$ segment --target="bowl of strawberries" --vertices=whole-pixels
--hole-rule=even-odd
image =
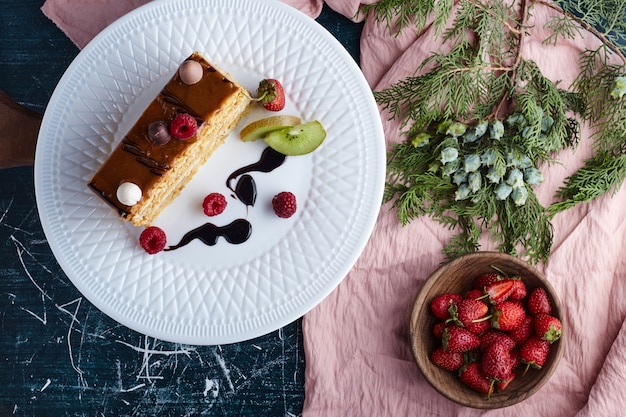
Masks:
[[[496,252],[479,252],[459,257],[440,267],[428,278],[416,298],[411,315],[409,329],[411,346],[417,365],[430,385],[442,395],[464,406],[483,409],[503,408],[524,400],[532,395],[544,385],[555,371],[564,349],[564,325],[559,298],[543,274],[527,263],[510,255]]]

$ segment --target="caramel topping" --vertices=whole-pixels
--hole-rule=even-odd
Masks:
[[[88,185],[118,210],[122,216],[128,214],[130,208],[117,200],[116,191],[119,185],[124,182],[136,183],[142,191],[145,198],[159,180],[171,167],[174,160],[198,139],[194,137],[188,140],[180,140],[173,138],[167,143],[162,145],[154,143],[148,136],[149,125],[156,121],[163,121],[169,124],[178,113],[188,113],[197,120],[199,126],[221,110],[227,99],[238,92],[238,88],[230,81],[224,82],[226,76],[214,68],[198,54],[194,54],[189,58],[200,62],[203,68],[202,80],[190,86],[182,82],[177,72],[153,101],[148,106],[121,142],[114,150]]]

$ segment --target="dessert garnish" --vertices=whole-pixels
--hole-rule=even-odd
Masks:
[[[249,173],[254,172],[268,173],[281,166],[285,160],[285,155],[279,153],[268,146],[262,153],[259,161],[245,166],[235,171],[229,175],[226,184],[238,200],[247,206],[253,206],[256,199],[256,185],[254,179]],[[186,233],[178,244],[169,247],[164,250],[169,251],[178,249],[197,239],[209,246],[215,245],[219,237],[224,237],[226,241],[232,244],[241,244],[248,240],[252,232],[252,225],[248,220],[240,218],[223,227],[212,223],[206,223]],[[214,215],[220,214],[226,208],[226,199],[221,193],[211,193],[204,199],[203,208],[208,216],[207,210]],[[285,204],[285,213],[289,210],[295,210],[295,197],[293,197],[293,206]],[[231,181],[238,178],[235,188],[230,185]]]
[[[183,236],[180,242],[176,245],[165,248],[165,252],[178,249],[186,245],[195,239],[197,239],[209,246],[215,246],[219,237],[224,237],[230,244],[240,244],[246,242],[250,237],[252,230],[252,225],[245,219],[237,219],[227,225],[223,226],[217,226],[211,223],[207,223],[197,228],[190,231]]]
[[[179,68],[179,76],[182,82],[188,85],[192,85],[198,83],[202,79],[203,73],[203,69],[202,65],[198,62],[193,60],[186,60]]]
[[[265,142],[271,147],[282,154],[292,156],[303,155],[312,152],[320,146],[326,137],[326,132],[319,121],[315,120],[310,122],[269,132],[264,138]]]
[[[170,127],[170,131],[171,135],[181,140],[186,140],[192,138],[196,134],[198,126],[196,119],[187,113],[179,113],[172,121]]]
[[[142,190],[135,184],[131,182],[124,182],[118,186],[116,194],[117,198],[119,202],[128,206],[133,206],[139,202],[142,196]]]
[[[229,175],[226,181],[226,185],[231,191],[235,191],[231,185],[232,180],[243,174],[251,172],[262,172],[267,173],[272,171],[280,166],[284,163],[286,156],[270,147],[266,147],[262,153],[259,161],[245,166],[235,171]]]
[[[263,79],[259,84],[257,91],[257,99],[267,110],[274,111],[281,111],[285,106],[285,96],[282,84],[277,79]]]
[[[264,138],[270,132],[284,128],[291,127],[300,124],[301,120],[299,117],[290,115],[278,115],[257,120],[244,127],[240,132],[240,139],[245,142],[254,141]]]
[[[178,70],[147,105],[139,117],[89,181],[88,186],[100,197],[114,208],[122,218],[137,226],[149,227],[166,206],[174,200],[199,169],[224,142],[229,134],[247,112],[251,103],[250,93],[227,73],[205,59],[200,53],[194,52],[181,64]],[[119,191],[124,203],[116,197],[121,183],[133,183],[137,187],[124,185]]]
[[[160,228],[156,226],[150,226],[142,231],[139,239],[141,247],[149,254],[155,254],[165,249],[166,243],[166,235],[164,231]]]
[[[326,132],[321,123],[316,120],[303,124],[298,116],[280,115],[258,120],[247,125],[240,132],[241,141],[253,141],[263,138],[269,146],[282,154],[292,156],[308,154],[319,147],[326,137]],[[266,109],[273,111],[278,111],[284,109],[285,99],[283,88],[279,81],[274,79],[265,79],[260,82],[257,92],[258,96],[255,100],[261,102]]]
[[[234,190],[235,194],[240,201],[247,206],[254,206],[257,197],[256,184],[253,177],[249,174],[245,174],[240,177]]]
[[[171,139],[171,135],[168,128],[167,124],[163,121],[157,121],[151,123],[148,128],[148,136],[150,140],[156,144],[160,145],[164,145],[168,143]]]
[[[278,217],[285,218],[289,218],[295,214],[297,207],[296,198],[294,194],[287,191],[283,191],[274,196],[272,200],[272,207],[275,213]]]
[[[227,203],[226,198],[220,193],[213,192],[209,194],[204,198],[203,203],[203,210],[206,215],[212,217],[220,214],[226,209]]]

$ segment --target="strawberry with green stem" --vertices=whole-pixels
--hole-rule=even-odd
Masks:
[[[259,101],[267,110],[274,111],[281,111],[285,106],[285,96],[282,84],[277,79],[263,79],[259,84],[257,91],[257,96],[256,101]]]
[[[489,310],[488,306],[482,301],[474,299],[463,299],[455,305],[452,305],[449,309],[450,318],[446,322],[451,322],[464,327],[471,332],[478,335],[490,327],[489,319],[491,318],[487,314]]]
[[[551,344],[560,338],[562,333],[562,325],[561,321],[557,318],[547,314],[541,313],[534,316],[534,328],[537,335],[542,339],[550,343]]]
[[[542,339],[536,335],[534,335],[524,343],[520,349],[520,356],[521,362],[527,365],[524,371],[524,375],[530,367],[537,369],[541,369],[547,360],[550,348],[550,343]]]
[[[450,312],[451,307],[459,303],[463,298],[460,294],[452,293],[445,293],[439,295],[432,300],[430,304],[430,309],[433,314],[438,318],[442,320],[446,320],[451,317]]]
[[[511,345],[498,340],[496,340],[484,349],[480,362],[480,367],[482,374],[489,380],[492,387],[497,383],[509,380],[511,378],[515,361],[510,354],[511,349],[510,348]]]
[[[505,301],[496,305],[491,319],[491,323],[493,327],[502,331],[512,331],[522,324],[526,315],[525,310],[522,303],[515,301]]]

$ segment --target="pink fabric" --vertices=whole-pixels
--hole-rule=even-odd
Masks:
[[[414,364],[408,342],[408,320],[413,300],[426,278],[442,262],[441,248],[451,235],[449,231],[427,218],[417,220],[402,228],[387,204],[382,208],[371,239],[352,271],[330,296],[304,317],[303,326],[306,361],[304,417],[361,416],[531,416],[554,417],[620,416],[626,408],[626,256],[626,188],[624,184],[613,197],[607,196],[587,205],[582,205],[556,216],[553,252],[548,264],[540,266],[559,294],[565,310],[566,348],[561,364],[549,382],[533,396],[520,404],[501,410],[477,410],[460,406],[445,399],[430,387]],[[372,88],[379,90],[411,74],[424,58],[441,47],[433,39],[431,28],[419,34],[409,28],[399,37],[390,36],[385,28],[367,20],[361,38],[361,67]],[[47,0],[42,9],[81,48],[108,23],[147,0],[136,0],[123,4],[115,0]],[[546,36],[541,26],[550,13],[545,7],[535,6],[532,33],[523,45],[524,57],[535,60],[545,74],[567,87],[576,75],[578,51],[598,44],[592,36],[560,41],[559,47],[545,46],[539,41]],[[573,172],[590,154],[589,131],[585,128],[582,142],[575,154],[566,150],[559,155],[563,164],[543,169],[547,180],[537,190],[541,203],[548,204],[565,177]],[[353,20],[361,3],[355,0],[327,0],[330,7]],[[314,18],[321,12],[322,0],[284,0]],[[399,126],[382,113],[387,143],[400,141]],[[494,249],[484,238],[483,249]]]
[[[457,405],[440,396],[425,380],[414,363],[408,342],[408,320],[414,299],[427,277],[443,259],[440,250],[452,233],[430,219],[422,218],[402,228],[388,205],[383,207],[368,245],[351,272],[330,296],[304,317],[303,328],[307,366],[304,417],[354,416],[619,416],[626,407],[626,355],[624,348],[626,341],[626,305],[623,301],[626,294],[626,185],[616,195],[556,215],[553,253],[547,265],[539,265],[560,295],[565,311],[567,327],[565,353],[559,367],[549,382],[533,396],[520,404],[500,410],[477,410]],[[361,68],[375,91],[413,74],[419,63],[433,52],[443,49],[433,38],[432,27],[422,33],[407,29],[400,37],[390,36],[386,28],[367,21],[361,37]],[[535,26],[523,46],[524,56],[537,62],[544,73],[553,80],[562,80],[565,87],[577,76],[577,59],[579,51],[598,45],[594,37],[588,36],[570,41],[562,40],[557,47],[543,45],[540,40],[547,36],[541,25],[550,13],[545,7],[537,6],[533,12]],[[592,153],[587,139],[574,154],[566,150],[559,156],[563,163],[543,170],[547,179],[537,191],[541,202],[547,205],[564,178],[573,172]],[[382,113],[387,143],[401,141],[399,123],[387,120],[389,115]],[[493,249],[493,245],[483,238],[483,250]],[[588,138],[590,133],[587,128],[582,136]]]
[[[42,8],[43,13],[57,24],[72,41],[81,49],[96,35],[109,24],[128,12],[150,1],[151,0],[127,0],[121,1],[117,0],[46,0]],[[297,8],[307,15],[316,18],[322,12],[323,0],[281,0],[282,2]],[[338,0],[328,0],[328,5],[338,12],[350,17],[355,17],[359,4],[354,2]]]

